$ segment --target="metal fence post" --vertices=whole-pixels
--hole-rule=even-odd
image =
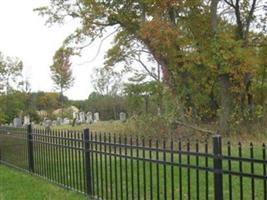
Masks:
[[[213,145],[214,163],[214,194],[215,200],[223,200],[223,183],[222,164],[222,145],[221,136],[219,135],[215,135],[213,138]]]
[[[34,171],[34,164],[33,149],[33,142],[32,131],[32,127],[30,123],[27,127],[27,137],[28,153],[28,161],[29,171],[33,173]]]
[[[90,163],[91,163],[90,153],[90,149],[89,138],[90,140],[89,133],[89,129],[87,128],[88,129],[84,129],[84,152],[85,164],[86,186],[86,192],[88,195],[92,195],[92,182],[91,171],[91,167]]]

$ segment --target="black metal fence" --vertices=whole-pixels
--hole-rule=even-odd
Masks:
[[[86,129],[82,131],[56,130],[32,129],[30,125],[27,129],[17,129],[4,127],[0,128],[0,156],[1,163],[23,169],[40,176],[67,188],[86,194],[96,199],[152,199],[177,199],[181,200],[186,199],[213,199],[217,200],[228,199],[232,200],[239,199],[267,199],[266,152],[265,144],[255,148],[252,143],[243,148],[240,142],[236,146],[228,142],[223,144],[220,136],[214,136],[212,141],[205,141],[161,140],[148,139],[137,137],[116,135],[103,133],[93,133]]]

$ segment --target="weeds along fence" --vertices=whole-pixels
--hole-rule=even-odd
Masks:
[[[25,170],[45,178],[64,187],[86,194],[95,199],[135,199],[165,199],[193,199],[213,199],[217,200],[228,199],[232,200],[239,199],[267,199],[266,148],[264,144],[256,148],[251,143],[248,147],[244,147],[240,144],[234,145],[229,142],[224,144],[220,136],[214,136],[212,140],[203,142],[175,140],[162,141],[142,138],[89,132],[89,128],[82,131],[32,129],[30,124],[27,129],[20,129],[0,127],[0,137],[1,163],[10,166]]]

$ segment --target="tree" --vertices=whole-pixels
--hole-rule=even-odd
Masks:
[[[0,123],[8,123],[12,122],[14,117],[16,117],[26,111],[27,108],[26,107],[28,95],[24,93],[17,91],[14,91],[10,92],[6,95],[1,95],[0,98]]]
[[[122,78],[120,73],[116,72],[111,69],[106,67],[106,68],[95,69],[95,70],[91,78],[92,78],[92,81],[91,81],[95,90],[99,93],[103,95],[109,95],[113,96],[117,95],[119,91],[121,88],[121,78]]]
[[[120,100],[119,96],[118,95],[122,88],[121,82],[122,80],[122,75],[118,72],[115,71],[108,67],[103,67],[105,68],[96,69],[92,77],[92,83],[95,90],[98,94],[102,95],[103,99],[108,100],[104,102],[108,102],[112,108],[113,112],[113,118],[116,119],[118,114],[117,108],[119,107],[117,105]]]
[[[159,84],[155,81],[148,81],[150,82],[133,83],[129,83],[125,84],[124,90],[125,96],[126,94],[127,105],[127,109],[133,114],[146,114],[150,113],[157,114],[155,113],[160,114],[158,108],[159,110],[159,98],[158,94],[159,88],[158,90]],[[154,105],[156,105],[156,109],[149,109],[151,108],[153,104],[152,100],[156,101],[155,102]]]
[[[126,111],[125,109],[124,102],[124,98],[121,96],[115,95],[103,95],[96,92],[92,92],[89,96],[87,100],[83,101],[83,103],[82,107],[80,106],[83,110],[93,112],[99,112],[102,120],[114,120],[118,119],[119,113],[122,111]]]
[[[114,48],[123,47],[124,51],[134,43],[144,48],[158,64],[162,68],[164,81],[172,90],[175,96],[180,102],[179,94],[183,95],[185,88],[179,86],[179,80],[184,81],[184,73],[179,71],[184,71],[183,67],[186,62],[184,58],[188,44],[185,35],[188,35],[188,28],[183,30],[179,28],[185,25],[185,22],[190,22],[187,17],[193,12],[200,15],[195,19],[202,19],[205,14],[200,11],[206,9],[202,1],[191,1],[188,3],[177,3],[171,0],[165,1],[143,1],[139,0],[131,2],[113,1],[115,2],[103,1],[79,1],[62,3],[62,1],[55,0],[51,2],[50,6],[37,9],[41,15],[48,15],[48,22],[55,23],[62,23],[68,17],[81,20],[81,27],[76,30],[75,33],[68,37],[65,42],[66,45],[76,44],[77,50],[87,45],[78,45],[82,43],[90,42],[97,38],[103,36],[103,32],[109,27],[115,27],[116,38]],[[115,53],[114,58],[119,51],[114,51]],[[180,31],[184,31],[184,36]]]
[[[173,106],[175,111],[174,116],[183,120],[187,111],[193,109],[207,116],[207,111],[202,109],[208,101],[214,114],[220,118],[219,123],[223,132],[229,132],[229,123],[233,115],[237,120],[242,112],[244,120],[246,111],[253,112],[253,99],[252,88],[258,63],[257,55],[258,51],[254,41],[261,37],[260,30],[255,31],[251,28],[253,23],[259,23],[259,18],[255,15],[266,11],[263,6],[259,6],[262,1],[258,0],[216,0],[208,1],[204,0],[184,1],[167,0],[163,1],[154,0],[148,1],[141,0],[127,1],[84,1],[80,0],[70,1],[52,0],[49,6],[37,9],[41,15],[47,16],[50,23],[64,23],[64,20],[71,18],[79,20],[82,24],[76,31],[65,40],[64,44],[71,47],[74,45],[77,50],[81,50],[97,38],[105,36],[105,31],[112,28],[115,35],[114,44],[107,54],[107,64],[112,65],[125,60],[131,65],[134,61],[139,63],[146,69],[142,64],[142,60],[140,56],[146,53],[159,65],[162,72],[162,81],[170,90],[174,100]],[[152,77],[151,71],[147,70],[148,74]],[[204,94],[199,95],[200,91]]]
[[[18,87],[17,86],[22,82],[18,81],[23,69],[23,62],[17,58],[13,58],[8,56],[6,58],[0,51],[0,79],[1,89],[6,95],[12,90],[12,86]]]
[[[60,90],[60,95],[61,93],[60,100],[61,98],[62,115],[63,117],[63,105],[64,103],[63,96],[64,91],[68,89],[72,86],[74,82],[74,78],[72,76],[71,65],[70,61],[70,57],[72,53],[72,49],[68,48],[64,49],[63,47],[56,52],[53,58],[53,64],[50,68],[50,69],[52,73],[52,79],[54,82],[58,90],[59,88]]]
[[[0,51],[0,90],[2,94],[1,99],[1,105],[2,105],[0,109],[2,120],[1,118],[1,122],[10,122],[12,118],[13,117],[17,115],[20,110],[20,107],[22,110],[23,101],[21,102],[22,99],[18,97],[22,97],[24,95],[18,95],[20,94],[15,92],[14,87],[16,90],[21,83],[20,78],[22,73],[23,67],[23,62],[17,58],[13,58],[8,56],[4,56]],[[16,99],[16,94],[18,94],[17,98]]]

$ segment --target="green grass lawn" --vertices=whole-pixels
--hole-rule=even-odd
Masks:
[[[85,128],[89,128],[91,132],[92,131],[103,132],[119,133],[123,133],[127,132],[128,134],[127,124],[119,121],[98,121],[100,122],[89,124],[85,124],[77,125],[73,127],[70,125],[61,125],[53,127],[52,128],[52,129],[69,130],[83,131]],[[44,127],[40,126],[37,125],[34,127],[38,128],[42,128]]]
[[[49,183],[42,179],[38,177],[32,176],[29,174],[17,171],[13,169],[0,165],[0,200],[13,200],[17,199],[24,200],[77,200],[84,200],[88,198],[80,194],[70,191],[64,189]]]

